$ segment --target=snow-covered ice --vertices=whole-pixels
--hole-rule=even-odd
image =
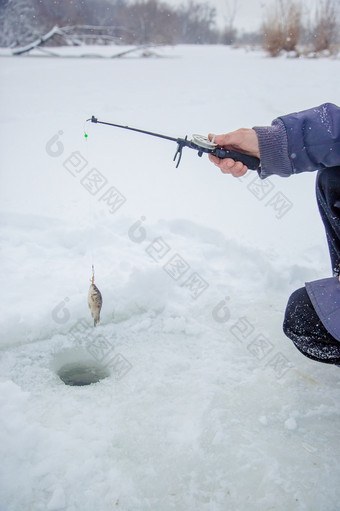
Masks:
[[[91,59],[18,57],[1,59],[1,264],[2,293],[0,382],[1,460],[0,511],[112,511],[276,510],[335,511],[339,509],[340,446],[339,441],[340,369],[305,359],[280,330],[287,296],[306,281],[331,275],[327,248],[314,197],[315,174],[303,174],[286,180],[274,177],[260,184],[252,171],[240,181],[222,174],[203,157],[185,149],[179,170],[171,162],[177,146],[171,142],[85,122],[92,114],[103,120],[181,137],[194,133],[223,132],[245,126],[269,124],[275,116],[327,102],[338,102],[340,72],[338,60],[269,59],[262,53],[211,46],[182,46],[157,50],[164,58]],[[65,363],[92,363],[110,374],[97,383],[81,387],[64,385],[57,373]],[[104,302],[99,326],[94,330],[86,301],[93,263]]]

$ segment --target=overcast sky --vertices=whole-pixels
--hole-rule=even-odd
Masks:
[[[236,13],[234,25],[240,30],[252,31],[257,29],[261,24],[266,7],[272,4],[274,0],[210,0],[209,4],[213,4],[216,6],[219,19],[221,16],[221,24],[226,24],[223,22],[229,18],[228,13],[232,11],[234,4],[236,5]]]
[[[217,7],[218,16],[221,21],[218,25],[224,25],[225,21],[228,17],[228,6],[232,7],[236,1],[237,8],[234,26],[239,30],[244,30],[249,32],[258,30],[263,20],[264,16],[269,7],[275,4],[276,0],[209,0],[209,5]],[[316,5],[320,5],[321,1],[319,0],[301,0],[304,7],[305,14],[314,9]],[[204,3],[204,0],[199,0],[199,3]],[[336,0],[339,4],[340,4],[340,0]],[[167,2],[170,4],[173,2],[169,1]]]

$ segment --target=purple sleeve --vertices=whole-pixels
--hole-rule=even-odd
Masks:
[[[287,115],[274,120],[271,126],[265,127],[253,127],[258,136],[261,160],[261,169],[259,174],[262,179],[274,174],[284,177],[288,177],[292,174],[308,171],[314,171],[329,167],[340,166],[340,108],[330,103],[326,103],[318,107],[300,112]]]

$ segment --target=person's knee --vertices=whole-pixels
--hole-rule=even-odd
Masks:
[[[305,287],[302,288],[298,289],[292,293],[288,300],[285,312],[283,324],[283,331],[290,339],[292,331],[296,331],[301,330],[301,306],[303,306],[310,301]]]
[[[340,359],[340,346],[339,342],[331,336],[322,323],[315,310],[305,287],[303,287],[293,292],[288,301],[284,317],[283,330],[286,336],[293,342],[295,346],[302,354],[311,359],[330,364],[338,364]]]

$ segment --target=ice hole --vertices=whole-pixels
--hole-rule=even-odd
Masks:
[[[103,379],[109,376],[109,375],[106,369],[102,367],[98,367],[97,365],[81,363],[75,363],[73,364],[67,364],[61,367],[57,373],[59,377],[66,385],[75,386],[83,386],[98,382]]]
[[[65,385],[74,386],[84,386],[96,383],[110,375],[109,371],[107,368],[96,361],[85,351],[78,349],[69,349],[55,355],[54,359],[52,363],[52,367],[61,380],[63,381]]]

